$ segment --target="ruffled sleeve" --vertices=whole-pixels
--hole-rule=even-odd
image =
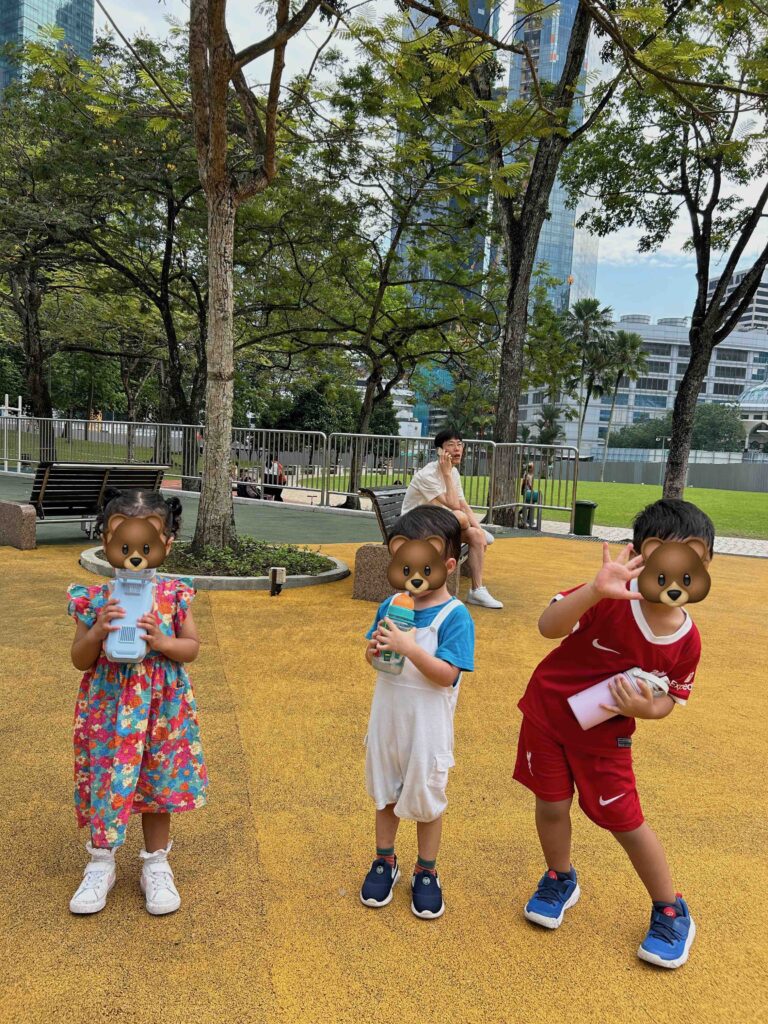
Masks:
[[[73,584],[68,589],[68,614],[78,621],[83,623],[89,628],[93,626],[96,620],[96,614],[106,600],[105,593],[105,586],[99,585],[89,587],[78,584]]]
[[[176,582],[174,622],[174,631],[177,636],[187,616],[192,602],[196,595],[196,590],[192,587],[190,579],[184,578],[179,578]]]

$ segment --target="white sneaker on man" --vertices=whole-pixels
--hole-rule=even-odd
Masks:
[[[146,898],[146,909],[150,914],[158,916],[172,913],[179,909],[181,902],[180,896],[175,886],[173,872],[166,858],[173,845],[172,840],[166,848],[148,854],[144,849],[140,853],[140,858],[144,861],[140,879],[140,886]]]
[[[482,586],[475,589],[470,589],[467,599],[467,603],[493,609],[499,609],[503,608],[503,603],[493,598],[485,586]]]
[[[105,907],[108,895],[116,880],[116,874],[114,850],[94,848],[89,841],[85,847],[91,858],[85,869],[83,880],[73,896],[69,904],[70,911],[75,914],[90,914],[99,912]]]
[[[494,543],[495,539],[494,534],[487,530],[483,528],[483,532],[485,536],[487,545],[489,546]]]

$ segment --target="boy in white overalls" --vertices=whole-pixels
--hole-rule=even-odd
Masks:
[[[445,908],[436,868],[449,771],[453,764],[453,720],[462,672],[474,669],[474,625],[465,605],[449,594],[445,581],[457,564],[461,546],[461,531],[455,516],[443,508],[423,505],[401,517],[393,528],[389,543],[392,562],[387,576],[394,587],[411,595],[414,603],[414,629],[404,633],[386,617],[392,597],[382,602],[367,638],[366,660],[375,668],[377,654],[390,650],[407,658],[400,676],[378,671],[367,734],[366,785],[376,807],[376,856],[359,895],[365,906],[380,908],[389,903],[400,874],[393,844],[401,817],[417,821],[418,857],[413,873],[411,909],[416,916],[427,919],[441,917]]]

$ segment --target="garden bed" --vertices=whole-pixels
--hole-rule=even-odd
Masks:
[[[269,569],[274,566],[286,568],[285,588],[308,586],[337,581],[349,575],[350,571],[347,565],[339,560],[306,548],[289,545],[273,545],[247,537],[239,540],[237,550],[228,551],[206,549],[197,556],[191,553],[189,544],[181,543],[174,546],[159,575],[189,578],[197,590],[261,590],[270,588]],[[94,547],[81,553],[80,563],[84,568],[98,575],[113,577],[115,571],[106,559],[102,547]]]

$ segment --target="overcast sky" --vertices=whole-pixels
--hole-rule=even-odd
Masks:
[[[630,313],[648,313],[652,318],[689,315],[695,294],[694,264],[691,257],[682,253],[682,246],[687,233],[685,224],[682,220],[658,253],[638,255],[636,248],[637,233],[630,231],[621,231],[600,241],[597,287],[597,296],[603,304],[612,306],[618,316]],[[103,0],[106,6],[124,34],[130,36],[142,31],[161,37],[167,30],[169,19],[188,20],[188,4],[182,0]],[[258,0],[228,0],[228,26],[236,46],[243,46],[262,36],[265,27],[264,18],[258,12]],[[290,43],[287,52],[287,72],[294,73],[307,66],[317,45],[327,35],[327,26],[315,18],[310,28]],[[383,14],[395,8],[392,0],[375,0],[377,13]],[[104,16],[97,6],[95,13],[97,32],[107,24]],[[261,77],[258,68],[255,80]]]

